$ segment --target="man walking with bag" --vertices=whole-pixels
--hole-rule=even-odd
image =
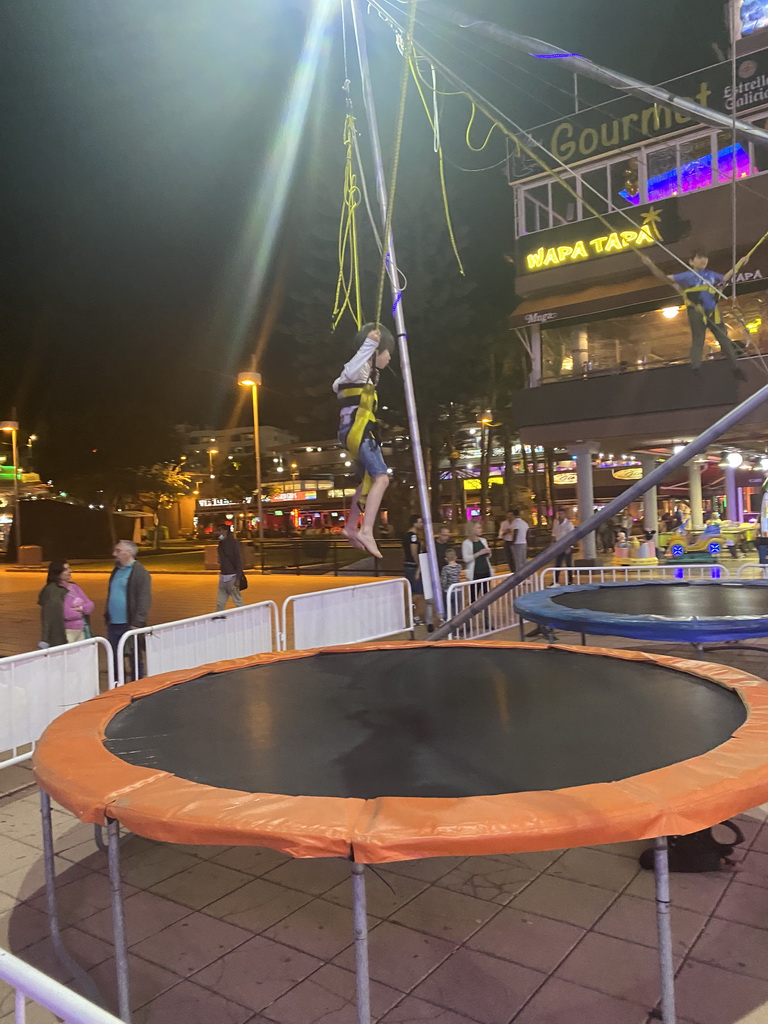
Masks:
[[[240,582],[243,575],[242,559],[240,545],[236,538],[232,535],[231,528],[227,522],[219,525],[218,557],[220,573],[218,581],[217,606],[216,611],[223,611],[230,597],[236,607],[242,607],[243,601]]]

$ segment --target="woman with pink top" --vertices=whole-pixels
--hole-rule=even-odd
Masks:
[[[52,561],[49,566],[46,586],[39,592],[38,603],[41,609],[42,637],[42,646],[55,646],[84,640],[91,633],[88,618],[93,611],[94,604],[77,584],[71,583],[71,569],[66,561]]]

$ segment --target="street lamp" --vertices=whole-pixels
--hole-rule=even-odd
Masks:
[[[258,535],[260,540],[264,540],[261,474],[258,401],[258,388],[262,382],[261,374],[251,371],[238,373],[238,386],[250,387],[252,400],[254,439],[254,450],[256,477],[257,510],[258,522]]]
[[[17,551],[17,562],[20,558],[21,534],[20,518],[19,478],[18,457],[17,438],[19,426],[18,422],[14,420],[0,421],[0,428],[3,432],[11,434],[12,446],[12,455],[14,471],[14,517]]]
[[[216,448],[209,448],[207,452],[209,459],[209,468],[210,478],[213,479],[215,478],[213,462],[213,456],[218,454],[219,450]]]

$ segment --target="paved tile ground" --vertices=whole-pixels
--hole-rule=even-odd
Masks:
[[[638,868],[637,856],[644,843],[488,858],[447,858],[392,864],[368,872],[373,1019],[389,1024],[649,1024],[658,990],[652,877]],[[349,865],[338,860],[296,861],[265,849],[165,846],[134,838],[123,847],[123,874],[135,1022],[139,1024],[354,1024]],[[673,875],[673,923],[680,1024],[768,1024],[768,808],[751,811],[740,819],[747,837],[739,874]],[[45,914],[37,794],[26,765],[0,771],[0,944],[65,983],[71,980],[52,955]],[[114,966],[105,857],[95,850],[91,829],[57,808],[55,822],[59,901],[66,944],[114,1008]],[[0,655],[33,649],[37,640],[36,596],[42,581],[37,575],[0,573],[0,613],[9,627],[0,639]],[[212,577],[157,576],[154,621],[166,621],[211,610],[216,588]],[[244,596],[248,602],[349,583],[346,579],[271,576],[255,580]],[[731,649],[698,656],[766,675],[765,653]],[[87,591],[103,607],[107,576],[87,576]],[[0,1024],[14,1020],[9,991],[0,984]],[[652,645],[654,650],[691,657],[691,647]],[[52,1024],[54,1016],[31,1009],[28,1024]],[[629,646],[616,638],[589,638],[596,646]],[[578,635],[561,633],[560,642],[578,644]],[[517,629],[496,637],[518,640]]]
[[[650,1024],[658,989],[652,877],[636,864],[643,843],[520,855],[438,859],[392,864],[368,871],[371,979],[374,1020],[392,1024]],[[340,860],[296,861],[266,849],[168,846],[132,837],[123,848],[123,874],[135,1022],[139,1024],[355,1024],[349,864]],[[768,806],[740,816],[746,836],[739,872],[672,876],[673,928],[680,1024],[768,1024]],[[0,783],[10,795],[0,798],[0,944],[64,982],[70,979],[54,959],[48,938],[40,858],[38,799],[24,767],[0,773]],[[105,856],[95,850],[90,829],[59,808],[54,812],[60,909],[66,944],[114,1007],[114,967]],[[728,649],[703,656],[765,674],[765,654]],[[12,1021],[10,993],[0,987],[0,1024]],[[51,1024],[52,1016],[30,1014],[30,1024]],[[690,648],[659,646],[662,651],[690,656]]]

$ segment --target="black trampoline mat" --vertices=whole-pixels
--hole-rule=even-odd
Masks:
[[[472,649],[455,647],[322,654],[206,676],[141,697],[115,715],[106,729],[106,749],[131,764],[160,769],[187,780],[225,789],[293,795],[373,798],[382,796],[459,797],[560,788],[622,779],[702,754],[726,741],[747,717],[739,696],[712,682],[652,664],[554,650]]]
[[[629,615],[658,615],[672,618],[703,617],[724,618],[735,616],[759,618],[768,616],[768,586],[719,583],[688,584],[684,583],[665,583],[661,584],[630,584],[563,593],[552,597],[554,603],[570,608]]]

